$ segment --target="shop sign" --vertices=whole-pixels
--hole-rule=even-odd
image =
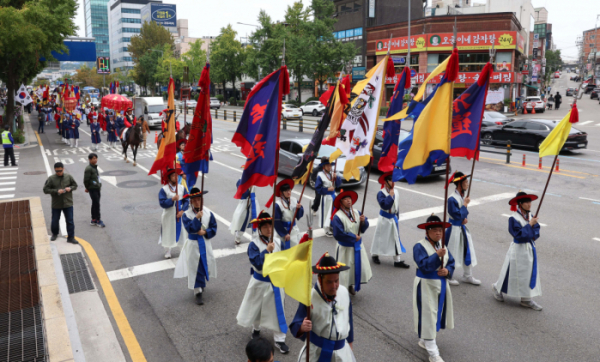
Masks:
[[[513,31],[489,31],[487,32],[478,32],[458,33],[457,38],[456,37],[458,50],[470,50],[489,49],[493,46],[497,49],[517,49],[517,32]],[[454,33],[436,33],[434,34],[424,34],[410,37],[411,51],[441,51],[453,49]],[[400,37],[391,39],[391,54],[407,52],[408,47],[408,37]],[[376,40],[376,54],[381,55],[387,54],[389,39]]]
[[[515,83],[516,77],[514,72],[493,72],[490,77],[490,83],[507,83],[505,84]],[[472,84],[478,81],[480,72],[459,72],[458,77],[455,83],[458,84]],[[431,73],[418,73],[415,78],[417,84],[422,84],[429,75]],[[428,83],[433,84],[439,84],[444,74],[440,74],[432,78]],[[395,84],[399,79],[399,75],[395,75],[394,77],[386,77],[386,84]]]
[[[366,67],[354,67],[352,70],[352,81],[356,81],[364,79],[366,74]]]

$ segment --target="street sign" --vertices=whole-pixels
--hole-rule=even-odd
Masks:
[[[539,34],[538,33],[534,33],[534,40],[538,40],[539,38]]]
[[[530,74],[529,73],[529,71],[527,70],[523,70],[521,73],[521,74],[526,75]]]
[[[110,74],[110,57],[97,57],[97,62],[96,66],[97,70],[97,74]]]
[[[414,69],[411,69],[411,77],[415,77],[417,73],[416,72]]]

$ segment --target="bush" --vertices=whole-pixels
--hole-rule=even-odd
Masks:
[[[247,101],[243,100],[239,100],[238,102],[237,100],[237,105],[241,107],[244,107],[245,106],[245,102]]]
[[[510,107],[510,106],[512,103],[512,99],[510,98],[505,98],[504,100],[504,104],[506,107]]]
[[[12,135],[14,140],[14,143],[17,144],[21,144],[25,143],[25,137],[23,132],[21,129],[17,129]]]
[[[198,101],[199,95],[199,93],[192,93],[192,98],[196,101]]]
[[[224,102],[224,96],[220,94],[216,95],[215,98],[217,98],[220,102]]]
[[[235,97],[230,97],[229,100],[230,105],[234,106],[237,105],[237,102]]]
[[[389,107],[385,107],[383,105],[380,109],[380,116],[386,116],[388,111]]]
[[[286,104],[295,105],[293,106],[299,107],[301,104],[301,102],[294,100],[289,100],[291,101],[287,101]]]
[[[164,92],[163,91],[162,96],[164,99],[164,100],[168,100],[168,92]]]

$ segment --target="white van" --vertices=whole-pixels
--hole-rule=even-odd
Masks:
[[[158,114],[161,112],[167,107],[164,102],[163,97],[135,97],[134,100],[134,114],[136,118],[143,116],[147,120],[149,127],[161,127],[162,117]]]

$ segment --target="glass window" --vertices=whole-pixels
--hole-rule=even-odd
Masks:
[[[346,31],[339,31],[338,34],[338,39],[342,39],[346,37]]]
[[[297,154],[302,153],[302,146],[294,142],[292,142],[290,152],[297,155]]]
[[[139,14],[141,13],[141,9],[135,9],[125,8],[121,8],[121,13]]]
[[[532,130],[540,130],[542,129],[542,125],[536,122],[527,122],[525,125],[525,129]]]

